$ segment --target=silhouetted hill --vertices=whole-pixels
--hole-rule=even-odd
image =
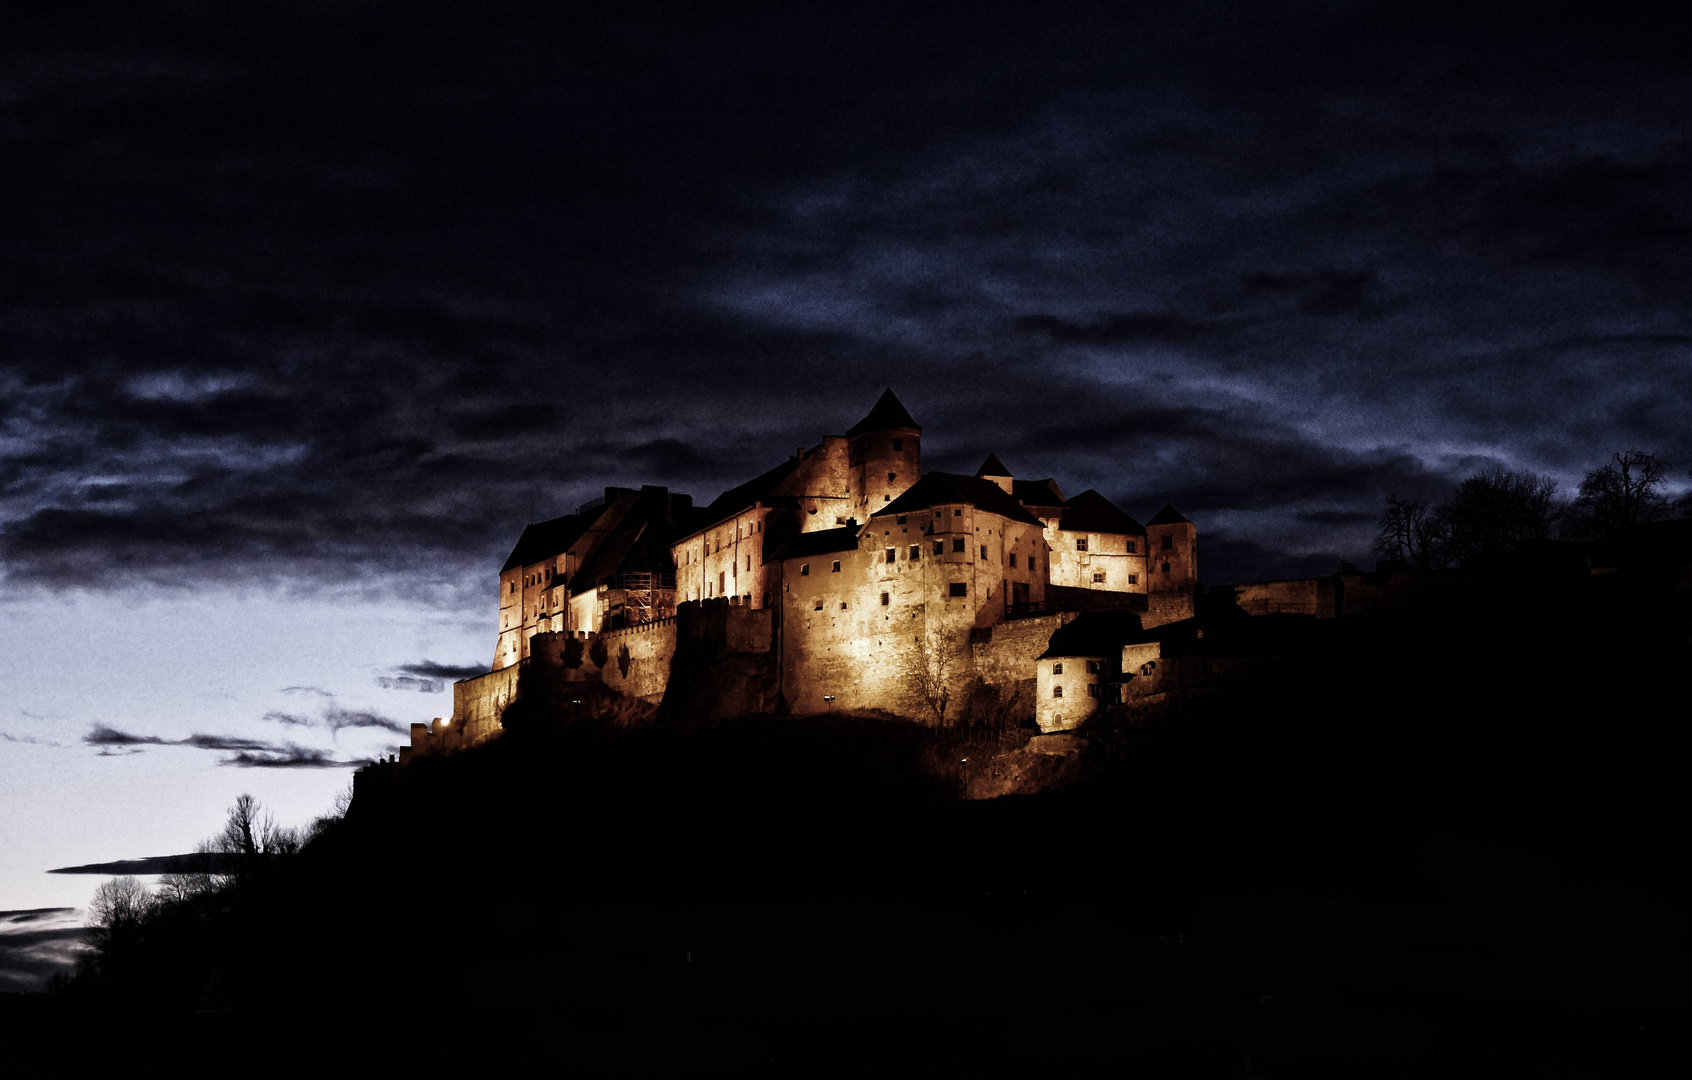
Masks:
[[[1252,677],[1219,691],[1107,716],[1090,727],[1077,784],[1039,794],[963,803],[928,731],[898,722],[769,718],[627,730],[532,717],[483,749],[414,763],[296,857],[153,924],[29,1030],[67,1033],[64,1053],[90,1062],[94,1044],[122,1046],[114,1061],[192,1048],[282,1072],[316,1060],[387,1070],[618,1074],[1088,1076],[1352,1076],[1678,1075],[1686,1056],[1685,684],[1691,627],[1681,594],[1597,581],[1554,592],[1492,583],[1460,621],[1419,612],[1327,619],[1210,617],[1193,650],[1264,658]]]

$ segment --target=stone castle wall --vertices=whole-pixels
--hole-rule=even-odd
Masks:
[[[455,739],[465,745],[474,745],[501,731],[501,716],[508,705],[517,698],[519,677],[524,669],[521,665],[513,665],[453,684],[453,713],[450,728],[456,730]]]
[[[633,627],[611,631],[598,635],[604,646],[605,659],[600,675],[605,687],[655,705],[662,699],[671,678],[671,664],[676,652],[678,617],[669,617]]]

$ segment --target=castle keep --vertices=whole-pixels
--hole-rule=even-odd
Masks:
[[[499,731],[501,711],[529,686],[592,682],[655,705],[710,715],[763,712],[873,711],[940,723],[982,709],[1035,716],[1044,731],[1066,730],[1120,695],[1123,685],[1157,660],[1159,629],[1192,618],[1196,580],[1196,527],[1169,505],[1143,526],[1093,489],[1068,499],[1053,479],[1020,480],[992,453],[973,476],[921,471],[922,429],[889,389],[862,420],[697,508],[689,497],[659,487],[607,488],[603,500],[525,529],[499,574],[499,627],[491,672],[456,684],[453,717],[413,728],[414,747],[477,742]]]

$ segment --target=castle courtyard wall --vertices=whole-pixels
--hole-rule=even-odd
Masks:
[[[519,677],[524,669],[522,665],[514,664],[470,679],[455,682],[453,686],[454,705],[451,726],[459,731],[456,738],[466,745],[474,745],[501,731],[501,717],[506,707],[517,698]]]

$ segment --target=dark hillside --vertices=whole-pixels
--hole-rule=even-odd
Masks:
[[[56,1022],[102,1035],[67,1052],[85,1063],[110,1044],[127,1060],[191,1045],[286,1072],[310,1061],[420,1071],[827,1075],[1168,1076],[1665,1076],[1687,1074],[1685,721],[1690,625],[1674,593],[1631,594],[1620,580],[1553,594],[1493,585],[1461,619],[1402,613],[1328,619],[1215,620],[1194,647],[1267,657],[1251,680],[1217,692],[1108,716],[1091,725],[1079,783],[1042,794],[960,803],[954,778],[927,772],[929,733],[913,725],[772,718],[628,729],[531,717],[482,750],[416,762],[298,855],[153,921],[57,1003]]]

